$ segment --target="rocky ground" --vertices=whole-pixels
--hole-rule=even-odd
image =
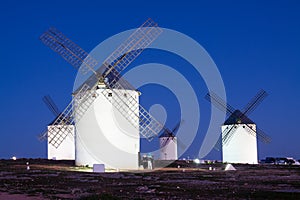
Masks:
[[[216,165],[205,164],[184,168],[168,168],[151,171],[144,171],[105,173],[101,173],[79,172],[80,168],[75,168],[72,162],[67,162],[51,161],[38,159],[32,160],[20,159],[15,161],[11,160],[0,160],[0,199],[229,199],[300,199],[300,166],[274,165],[234,165],[237,171],[224,171],[224,166],[220,164]],[[30,162],[30,170],[27,170],[26,162]],[[216,170],[208,170],[211,167]]]

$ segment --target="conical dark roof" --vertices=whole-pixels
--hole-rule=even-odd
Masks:
[[[175,137],[175,135],[174,134],[170,132],[164,131],[159,137],[159,138],[166,137]]]
[[[243,114],[240,110],[235,110],[228,118],[224,123],[224,125],[241,124],[256,124],[253,121],[246,116],[244,115]]]

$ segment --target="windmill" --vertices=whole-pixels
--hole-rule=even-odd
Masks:
[[[175,127],[171,130],[165,127],[163,133],[159,136],[160,148],[160,160],[176,160],[178,159],[177,146],[178,140],[176,136],[175,137],[175,133],[178,129],[183,121],[178,122]]]
[[[60,55],[83,74],[92,73],[89,77],[73,94],[72,100],[65,109],[52,124],[59,127],[49,133],[40,137],[44,138],[48,137],[48,143],[58,148],[71,132],[69,125],[75,124],[76,128],[76,138],[75,142],[76,152],[76,156],[75,161],[76,165],[92,165],[96,163],[104,164],[108,167],[113,168],[138,168],[138,154],[140,146],[139,140],[141,135],[149,140],[158,135],[163,126],[144,109],[139,103],[139,92],[125,80],[121,76],[121,72],[146,48],[159,36],[162,31],[153,20],[148,19],[100,65],[97,60],[90,55],[56,29],[51,28],[39,37],[42,42]],[[120,124],[122,124],[129,128],[130,135],[126,135]]]
[[[229,116],[222,126],[222,135],[218,142],[217,141],[216,148],[222,147],[222,152],[223,162],[236,163],[258,164],[257,151],[257,139],[258,139],[265,143],[270,143],[270,138],[260,129],[255,124],[248,116],[264,99],[268,95],[264,90],[260,90],[250,101],[244,108],[242,111],[235,109],[227,103],[216,94],[212,92],[209,93],[204,97],[218,108],[223,111]]]
[[[66,125],[70,131],[71,132],[67,136],[57,148],[52,145],[48,145],[47,150],[47,155],[48,159],[59,160],[75,160],[75,128],[73,124],[68,124],[70,125]],[[58,108],[57,106],[49,95],[47,95],[42,98],[43,102],[44,102],[55,117],[55,118],[54,122],[61,113]],[[44,134],[52,133],[56,130],[59,130],[60,125],[53,125],[53,122],[47,126],[47,130]]]

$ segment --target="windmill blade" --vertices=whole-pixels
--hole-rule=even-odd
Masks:
[[[181,122],[180,120],[174,128],[173,128],[171,132],[173,133],[177,131],[184,121],[185,120],[181,120]]]
[[[228,144],[228,143],[237,129],[236,124],[232,124],[230,128],[228,128],[229,124],[227,127],[222,133],[222,145]]]
[[[214,105],[219,109],[229,115],[233,113],[235,110],[232,106],[225,102],[223,99],[213,92],[211,92],[206,94],[205,99],[212,103]]]
[[[245,107],[243,110],[243,115],[248,115],[263,101],[268,95],[266,91],[262,90],[260,90],[250,101]]]
[[[113,69],[119,73],[120,73],[147,47],[162,33],[162,29],[159,28],[157,23],[156,23],[151,19],[150,18],[140,26],[134,33],[130,35],[130,37],[117,48],[103,63],[106,68],[105,72],[103,75],[104,78],[108,76],[108,75]]]
[[[97,97],[99,94],[97,93],[95,88],[91,88],[87,85],[84,85],[81,89],[74,97],[72,100],[60,115],[58,116],[49,129],[47,135],[48,139],[48,143],[53,145],[54,147],[58,148],[59,146],[69,134],[73,133],[73,128],[69,125],[73,125],[75,121],[79,121],[88,108],[93,102]],[[76,109],[73,109],[74,106],[76,106]],[[44,137],[41,138],[45,138],[45,135]]]
[[[269,143],[271,142],[271,138],[260,129],[257,127],[256,126],[256,131],[251,127],[253,126],[251,126],[247,124],[246,124],[245,128],[249,133],[255,137],[256,137],[261,141],[265,143]]]
[[[165,133],[169,136],[173,136],[174,138],[175,134],[175,133],[183,122],[183,120],[182,120],[178,122],[175,127],[171,130],[165,127],[164,128],[164,133]]]
[[[57,148],[60,146],[60,145],[65,139],[68,135],[73,133],[73,131],[74,127],[70,125],[65,125],[67,124],[59,126],[60,125],[52,126],[48,126],[48,133],[47,131],[48,143],[50,144]]]
[[[54,115],[54,116],[58,116],[60,113],[60,112],[57,106],[49,95],[47,95],[42,98],[42,99],[45,104],[46,104],[49,109]]]
[[[48,131],[49,130],[44,130],[38,137],[39,142],[40,141],[43,141],[47,139]]]
[[[264,131],[257,127],[256,128],[256,133],[259,140],[265,143],[270,143],[271,141],[271,137],[264,132]]]
[[[60,55],[75,68],[80,70],[83,74],[87,73],[89,71],[93,71],[91,72],[95,73],[94,67],[99,64],[98,63],[96,59],[95,59],[77,45],[69,39],[54,27],[52,27],[40,36],[40,40],[47,46],[49,47]]]

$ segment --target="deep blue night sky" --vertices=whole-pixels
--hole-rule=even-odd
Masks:
[[[0,58],[1,76],[0,81],[1,101],[1,110],[0,121],[1,125],[0,158],[8,158],[15,155],[19,157],[46,157],[46,143],[37,141],[37,137],[54,118],[42,101],[43,95],[50,94],[61,110],[70,102],[74,79],[77,71],[73,68],[58,55],[42,44],[38,38],[49,26],[55,26],[85,50],[90,51],[99,43],[109,37],[122,31],[137,27],[150,17],[156,21],[162,27],[173,29],[190,36],[205,48],[216,64],[222,76],[226,89],[228,101],[233,107],[242,108],[254,96],[259,89],[265,89],[269,94],[268,98],[250,115],[251,119],[272,138],[272,142],[266,145],[259,143],[259,157],[272,156],[290,156],[300,159],[299,143],[300,139],[299,125],[300,97],[300,1],[208,1],[155,1],[104,1],[78,1],[73,1],[10,1],[2,2],[0,8],[1,36]],[[201,77],[194,77],[191,71],[180,70],[186,77],[190,74],[193,86],[197,87],[197,94],[201,108],[201,118],[209,118],[210,105],[203,97],[208,92]],[[192,157],[197,155],[205,125],[205,119],[204,124],[200,124],[199,136],[186,155]],[[183,61],[174,60],[172,55],[165,54],[156,62],[166,63],[175,68],[179,68]],[[140,88],[145,95],[142,100],[146,107],[161,100],[155,98],[151,99],[151,94],[147,93],[148,87]],[[146,52],[132,66],[150,61]],[[220,152],[212,152],[206,159],[219,159]],[[177,119],[170,117],[166,123],[171,128]],[[166,91],[166,97],[173,96]]]

